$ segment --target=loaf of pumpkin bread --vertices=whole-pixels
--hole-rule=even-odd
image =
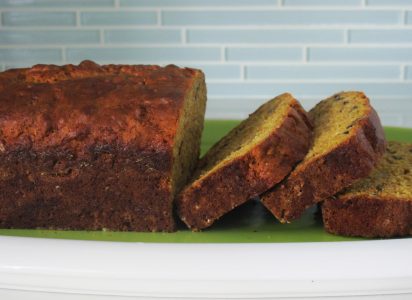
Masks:
[[[294,165],[304,157],[310,146],[312,133],[311,126],[306,113],[299,103],[289,94],[283,94],[264,104],[212,147],[201,160],[191,180],[178,197],[177,202],[178,214],[188,227],[194,230],[199,230],[207,227],[226,213],[250,199],[259,195],[283,179],[292,169]]]
[[[355,181],[368,175],[383,155],[386,144],[382,127],[379,119],[375,111],[370,104],[368,98],[361,92],[342,92],[320,102],[309,112],[309,116],[314,125],[314,134],[313,143],[308,153],[283,182],[264,194],[261,198],[263,203],[274,215],[280,222],[289,222],[300,217],[307,208],[335,194]]]
[[[199,70],[179,68],[175,66],[111,65],[100,66],[90,61],[86,61],[77,66],[37,65],[31,68],[10,70],[0,73],[0,228],[39,228],[100,230],[171,231],[175,229],[173,214],[173,200],[175,195],[185,183],[198,160],[200,139],[202,131],[206,99],[206,91],[203,73]]]

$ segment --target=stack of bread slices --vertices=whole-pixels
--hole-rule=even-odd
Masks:
[[[412,233],[412,176],[410,171],[412,166],[412,145],[391,142],[387,145],[379,118],[363,92],[341,92],[320,102],[306,114],[297,101],[289,94],[280,95],[262,106],[209,150],[201,160],[195,173],[190,182],[181,192],[177,201],[179,217],[193,230],[200,230],[209,226],[222,215],[253,197],[259,197],[264,206],[282,223],[295,221],[311,206],[318,204],[322,207],[324,225],[328,232],[349,236],[384,237],[407,235]]]

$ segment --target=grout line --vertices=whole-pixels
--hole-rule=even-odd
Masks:
[[[182,28],[181,31],[181,37],[182,43],[183,45],[187,44],[186,33],[186,28]]]
[[[401,15],[401,24],[406,25],[407,25],[407,11],[405,10],[404,9]]]
[[[383,11],[392,10],[390,11],[398,10],[404,8],[412,8],[412,4],[410,5],[386,6],[385,5],[379,6],[372,6],[368,5],[362,6],[357,5],[355,6],[340,5],[326,6],[328,5],[321,6],[305,5],[287,6],[284,4],[284,0],[278,0],[279,5],[265,5],[245,6],[217,6],[213,5],[209,6],[208,5],[200,6],[178,6],[162,7],[163,10],[168,11],[202,11],[206,10],[211,11],[299,11],[303,10],[312,11],[336,11],[334,10],[343,11],[341,10],[350,11],[356,11],[362,8],[362,11]],[[146,6],[142,7],[121,7],[124,9],[140,10],[143,9],[154,9],[159,8],[156,6]],[[208,1],[204,1],[205,3]]]
[[[397,49],[395,50],[404,49],[412,49],[412,42],[410,43],[405,43],[389,44],[385,45],[376,43],[362,44],[356,43],[358,44],[329,44],[325,43],[309,44],[306,43],[294,44],[258,43],[239,43],[225,44],[226,47],[247,48],[255,49],[256,48],[299,48],[304,47],[318,49],[318,48],[327,49],[371,49],[378,50]],[[189,39],[188,42],[185,46],[180,43],[119,43],[107,45],[104,47],[111,48],[183,48],[202,48],[200,47],[219,49],[223,44],[219,42],[213,43],[191,43]],[[21,43],[17,44],[0,44],[0,48],[6,48],[10,49],[17,48],[26,48],[31,47],[35,48],[54,47],[65,45],[64,43],[59,44],[55,43],[49,44],[45,43],[39,44],[28,44]],[[75,43],[68,46],[75,48],[83,47],[90,48],[100,44],[94,43]],[[398,62],[400,61],[395,59],[391,62]],[[355,58],[354,62],[358,62]],[[105,30],[104,28],[99,30]],[[346,64],[348,61],[344,61]],[[379,62],[383,62],[378,60],[377,60]]]
[[[223,46],[220,51],[221,52],[220,54],[221,58],[220,56],[221,60],[219,61],[224,62],[225,62],[227,57],[226,56],[226,48],[227,47]]]
[[[162,26],[162,13],[160,9],[158,9],[157,11],[156,9],[157,24],[155,24],[159,27]]]
[[[78,10],[75,11],[76,22],[75,27],[77,27],[77,28],[81,26],[81,24],[80,11]]]
[[[259,78],[257,79],[249,78],[244,82],[238,79],[216,79],[208,80],[209,83],[218,84],[264,84],[280,83],[289,84],[323,84],[350,83],[373,84],[385,84],[390,85],[395,84],[406,85],[408,86],[412,84],[412,80],[405,80],[403,81],[398,78],[390,78],[392,79],[385,78],[379,79],[357,78],[348,78],[341,78],[333,79],[329,78],[303,79],[305,78],[273,79],[267,79]]]
[[[105,43],[104,31],[103,29],[99,31],[99,33],[100,45],[104,45]]]
[[[83,30],[97,30],[101,28],[101,26],[91,26],[85,25],[82,27],[77,26],[77,17],[75,17],[75,24],[71,25],[55,25],[33,26],[29,25],[25,26],[18,26],[4,25],[4,31],[16,32],[23,31],[41,31],[45,32],[52,31],[62,31]]]
[[[242,100],[256,99],[260,95],[256,95],[252,94],[253,95],[234,95],[230,96],[226,95],[222,96],[211,96],[210,100],[211,99],[227,99],[230,101],[239,99]],[[410,98],[406,96],[384,96],[386,97],[376,96],[378,97],[374,97],[374,101],[378,101],[385,102],[389,100],[394,100],[392,99],[396,98],[396,100],[404,101],[407,103]],[[317,96],[310,95],[306,95],[306,100],[315,100]]]
[[[302,66],[302,61],[296,61],[292,62],[284,61],[273,62],[261,61],[226,61],[223,63],[219,60],[209,61],[205,61],[198,60],[194,61],[189,61],[190,64],[195,63],[196,65],[211,66],[237,66],[244,65],[256,67],[262,66],[275,67],[285,66],[289,66],[293,67]],[[332,63],[328,62],[310,62],[309,66],[330,67],[338,67],[343,66],[348,67],[379,67],[390,66],[394,67],[399,66],[393,63],[389,64],[385,64],[377,65],[377,62],[372,62],[367,64],[363,63],[358,63],[348,62],[337,64],[333,62]],[[168,63],[168,61],[155,60],[156,62],[163,63]],[[104,61],[103,59],[102,63],[110,63],[110,61]],[[176,61],[185,63],[187,61],[176,60]],[[393,78],[393,80],[400,79],[399,78]],[[135,62],[139,60],[130,60]]]
[[[412,80],[407,78],[408,77],[408,73],[407,70],[408,66],[404,65],[403,66],[401,73],[404,73],[402,74],[403,76],[403,80],[405,83],[405,81],[409,82]]]
[[[267,30],[280,31],[286,30],[307,31],[341,31],[347,29],[372,29],[381,30],[404,29],[412,29],[412,24],[390,24],[386,25],[382,24],[373,25],[369,24],[323,24],[307,25],[303,24],[297,25],[283,24],[261,25],[184,25],[165,25],[160,21],[155,24],[147,25],[82,25],[82,28],[90,30],[95,29],[100,29],[103,27],[106,29],[146,29],[155,28],[160,25],[165,28],[172,29],[179,29],[183,26],[188,27],[192,30],[208,30],[212,31],[231,30],[256,30],[263,31]],[[42,30],[73,29],[74,25],[64,25],[53,27],[49,27],[48,25],[36,26],[26,25],[28,26],[7,26],[7,30],[13,30],[17,31],[22,30]]]
[[[78,22],[76,17],[76,24],[67,26],[68,25],[53,25],[53,27],[49,27],[49,25],[41,26],[17,26],[19,27],[10,26],[4,27],[4,31],[16,32],[23,31],[27,31],[31,32],[38,31],[48,32],[59,31],[87,31],[98,30],[102,28],[102,26],[81,26],[83,27],[77,26],[77,22],[81,23],[80,20]],[[116,28],[112,26],[108,27],[110,28],[105,27],[103,28],[109,29],[113,29],[109,27],[111,27]]]
[[[357,23],[355,22],[351,24],[339,23],[333,23],[303,24],[280,23],[268,24],[251,24],[253,25],[235,24],[231,25],[225,24],[212,24],[206,25],[190,24],[168,25],[163,25],[169,27],[190,26],[194,30],[235,30],[239,29],[246,30],[304,30],[315,30],[334,31],[346,29],[397,29],[404,28],[404,24],[395,23],[389,24],[379,24]]]
[[[245,81],[247,78],[247,73],[246,66],[242,64],[240,66],[240,79],[241,81]]]
[[[343,33],[344,41],[343,40],[344,44],[349,44],[349,34],[350,34],[348,29],[344,29]]]
[[[363,8],[367,6],[366,0],[361,0],[361,7],[363,7]]]
[[[66,49],[67,48],[63,47],[61,49],[62,62],[65,63],[66,63],[67,60]]]
[[[302,49],[302,54],[303,64],[307,64],[309,61],[308,62],[309,54],[309,48],[305,46]]]
[[[406,81],[406,66],[402,64],[400,67],[400,79]]]
[[[132,7],[122,6],[92,7],[81,7],[82,11],[94,12],[95,11],[104,12],[111,11],[115,8],[120,11],[140,11],[155,10],[160,8],[165,11],[202,11],[206,10],[213,11],[287,11],[299,11],[303,10],[312,11],[356,11],[362,8],[362,11],[383,11],[392,10],[390,11],[405,9],[411,9],[412,5],[383,6],[372,6],[368,5],[362,6],[347,6],[343,5],[329,6],[314,6],[306,5],[286,6],[281,2],[281,7],[277,5],[262,5],[226,6],[205,5],[203,6],[172,6],[168,7],[154,6],[143,6],[139,7],[131,6]],[[3,7],[1,11],[10,12],[8,11],[29,12],[64,12],[71,8],[69,7]]]

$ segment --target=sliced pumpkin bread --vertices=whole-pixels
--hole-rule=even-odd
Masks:
[[[412,235],[412,144],[401,143],[397,142],[389,142],[384,157],[373,172],[367,177],[358,181],[353,185],[337,195],[326,200],[322,205],[322,213],[325,229],[330,233],[347,236],[376,237],[387,237]]]
[[[306,113],[297,100],[287,93],[279,96],[265,103],[212,147],[200,161],[192,179],[177,198],[177,212],[181,219],[193,230],[199,230],[207,227],[226,213],[250,199],[259,195],[283,179],[292,169],[294,165],[306,155],[311,143],[311,125]]]
[[[261,197],[263,204],[283,223],[292,221],[300,217],[307,208],[333,195],[358,179],[367,176],[384,153],[385,147],[385,140],[383,130],[379,119],[375,111],[371,106],[367,97],[361,92],[342,92],[320,102],[308,113],[314,127],[313,145],[305,157],[282,183],[276,186]]]

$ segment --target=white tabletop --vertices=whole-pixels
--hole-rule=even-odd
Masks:
[[[200,298],[270,298],[279,299],[316,297],[353,296],[349,299],[412,299],[412,239],[403,239],[345,242],[250,244],[162,244],[83,241],[13,237],[0,237],[0,299],[56,299],[57,294],[59,299],[116,299],[126,297],[151,298]]]

